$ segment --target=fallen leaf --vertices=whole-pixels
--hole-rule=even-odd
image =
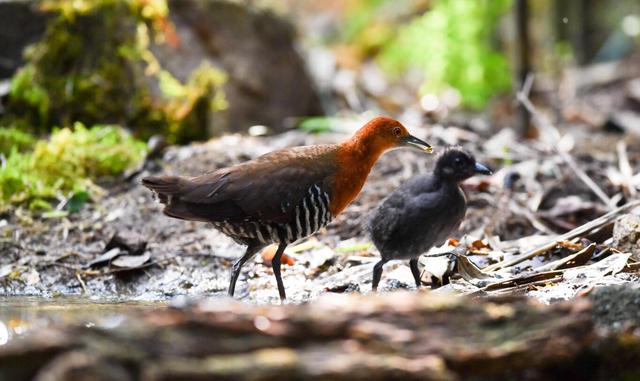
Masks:
[[[277,251],[278,245],[272,244],[274,245],[270,245],[263,250],[261,254],[264,264],[271,267],[271,262]],[[295,265],[295,260],[291,256],[287,254],[286,249],[281,258],[281,264],[291,265]]]
[[[596,248],[596,244],[593,243],[581,250],[564,258],[546,264],[535,269],[536,272],[542,272],[554,270],[564,269],[574,267],[581,266],[587,263],[591,258]]]
[[[493,274],[489,274],[485,273],[474,264],[468,257],[462,255],[457,257],[458,261],[457,264],[458,270],[457,272],[467,281],[471,281],[479,279],[488,279],[497,277]]]
[[[475,249],[491,249],[491,247],[482,240],[476,240],[472,242],[470,246],[474,248]]]
[[[136,268],[146,263],[150,258],[150,253],[147,252],[141,255],[122,255],[111,261],[111,265],[116,267],[123,268]]]
[[[103,265],[114,259],[116,257],[121,254],[121,250],[118,248],[114,248],[106,252],[83,267],[87,268],[96,267],[96,266]]]
[[[490,284],[484,287],[484,291],[492,291],[515,287],[538,282],[555,279],[562,274],[562,270],[556,270],[542,273],[530,274],[515,277],[498,281]]]
[[[591,284],[608,275],[614,275],[622,271],[627,264],[631,255],[630,253],[616,253],[600,261],[587,266],[568,269],[565,271],[564,276],[565,280],[575,283],[584,283]]]
[[[569,241],[563,240],[565,241],[560,241],[556,244],[558,244],[558,246],[571,250],[576,251],[581,250],[583,249],[583,245],[580,243],[573,243]]]
[[[90,198],[89,193],[85,191],[80,191],[73,194],[67,201],[66,206],[65,206],[69,213],[75,213],[79,211],[82,207]]]

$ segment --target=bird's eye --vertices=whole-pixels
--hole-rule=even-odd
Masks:
[[[395,137],[397,137],[401,136],[402,132],[402,129],[399,127],[394,127],[392,131]]]
[[[454,164],[457,166],[462,166],[463,162],[463,160],[459,157],[458,157],[454,159]]]

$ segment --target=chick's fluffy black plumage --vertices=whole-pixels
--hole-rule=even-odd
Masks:
[[[417,258],[435,245],[443,243],[452,232],[456,230],[464,217],[466,210],[466,198],[458,183],[478,173],[490,173],[487,167],[476,162],[472,154],[459,148],[450,148],[441,154],[432,173],[414,177],[402,185],[389,195],[373,213],[368,225],[368,231],[382,258],[376,265],[374,269],[373,288],[376,289],[385,263],[393,259],[409,259],[412,272],[417,286],[421,285],[417,262]]]

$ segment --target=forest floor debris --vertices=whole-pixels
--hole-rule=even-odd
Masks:
[[[455,291],[469,294],[514,293],[530,295],[545,301],[569,298],[591,284],[616,284],[637,278],[638,266],[622,242],[622,221],[638,218],[640,201],[630,200],[621,207],[599,217],[607,208],[588,186],[573,174],[563,157],[533,142],[517,143],[527,148],[520,151],[502,131],[487,137],[453,126],[446,129],[414,129],[418,135],[441,146],[446,142],[462,145],[477,153],[479,160],[490,163],[497,173],[488,179],[474,177],[464,185],[469,201],[469,211],[457,237],[463,239],[433,250],[432,255],[455,251],[458,256],[440,257],[446,261],[457,258],[459,276],[437,292]],[[136,177],[115,187],[101,200],[84,206],[78,213],[44,219],[35,217],[21,210],[3,217],[0,265],[0,292],[6,295],[78,295],[143,300],[164,300],[180,295],[219,296],[226,292],[230,266],[243,249],[206,224],[180,221],[165,217],[150,193],[140,186]],[[427,171],[433,162],[433,157],[414,152],[398,150],[385,155],[376,167],[359,198],[326,229],[290,248],[283,274],[293,302],[306,301],[326,292],[370,291],[371,266],[377,256],[362,228],[371,210],[396,186],[410,177]],[[195,174],[240,162],[281,147],[341,140],[341,134],[310,135],[293,131],[279,136],[260,138],[231,135],[205,143],[168,149],[161,163],[163,173]],[[614,198],[626,197],[624,187],[611,181],[610,168],[618,168],[619,154],[606,151],[594,152],[580,141],[574,153],[578,164]],[[238,291],[241,298],[263,303],[278,301],[266,253],[246,265]],[[389,280],[382,283],[382,289],[413,288],[407,264],[395,262],[389,265]],[[630,140],[626,148],[631,176],[638,172],[640,161],[640,144]],[[497,151],[479,142],[497,140],[510,150]],[[438,266],[423,260],[427,271],[440,276]],[[571,269],[582,273],[581,277],[594,282],[578,282]],[[632,229],[624,235],[628,239],[639,232]],[[602,132],[602,139],[620,138]],[[429,274],[423,278],[427,286],[432,281]]]

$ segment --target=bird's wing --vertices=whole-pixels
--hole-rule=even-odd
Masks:
[[[383,250],[389,246],[393,246],[406,240],[408,242],[416,239],[415,235],[418,230],[423,232],[433,231],[437,224],[437,219],[433,216],[438,216],[445,212],[441,203],[437,202],[441,197],[436,184],[432,176],[420,176],[411,179],[402,185],[386,198],[374,213],[369,222],[369,229],[371,237],[378,248]]]
[[[296,206],[300,203],[311,187],[317,184],[324,191],[329,192],[330,178],[336,172],[335,146],[331,145],[301,147],[275,151],[254,160],[191,179],[189,191],[180,195],[180,201],[205,207],[213,219],[225,219],[240,220],[248,218],[274,222],[289,222],[293,216]]]

